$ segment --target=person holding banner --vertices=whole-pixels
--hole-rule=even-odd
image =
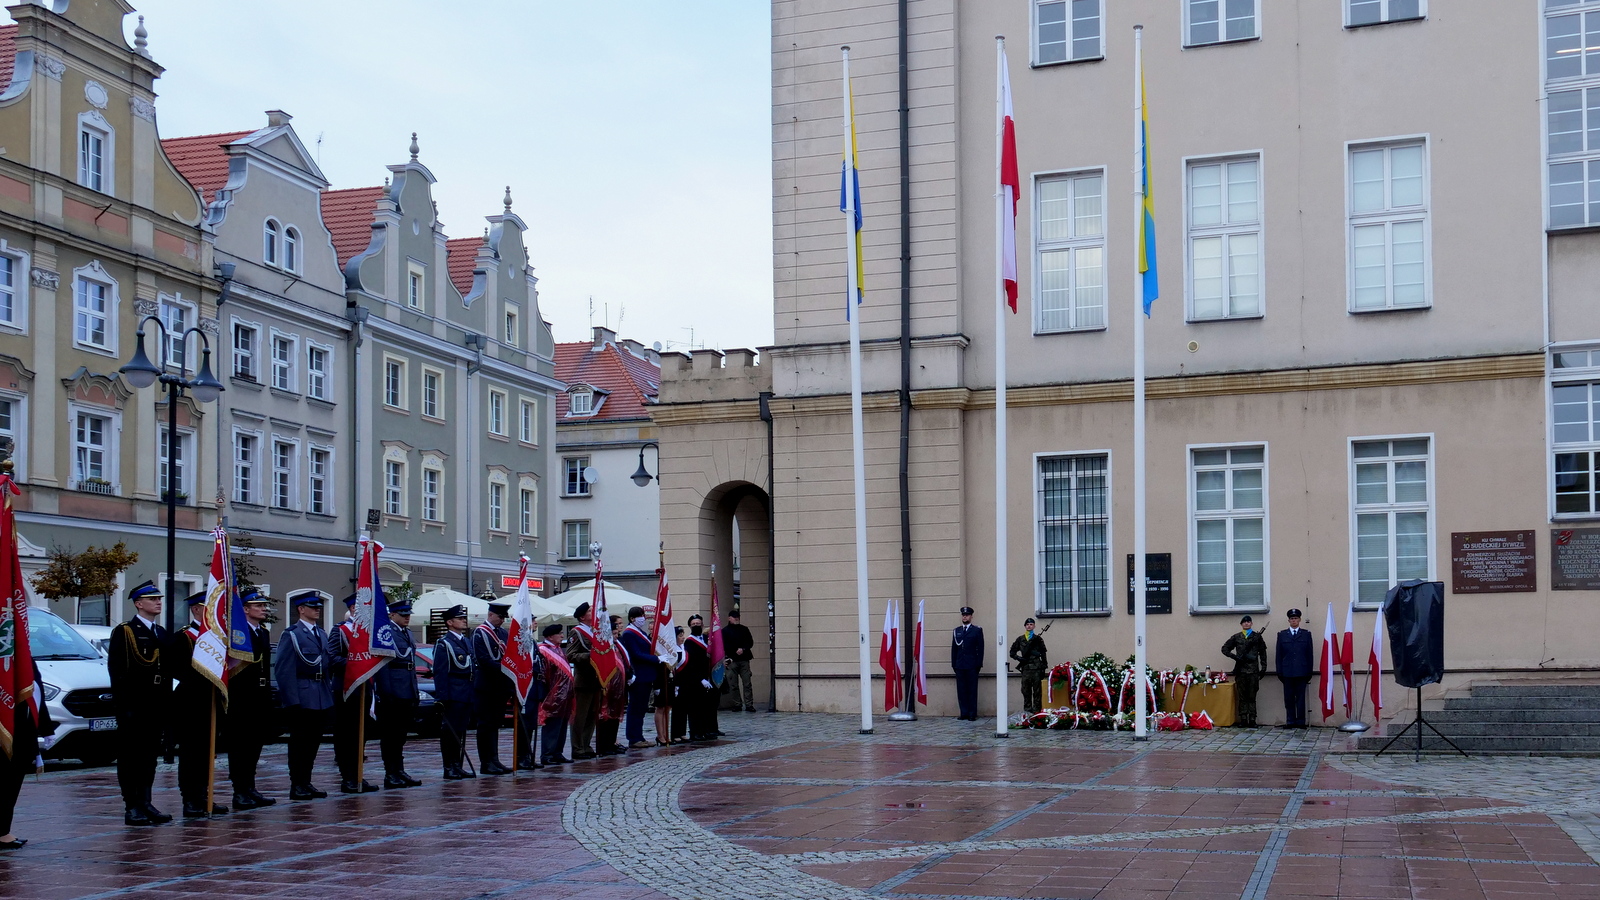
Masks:
[[[328,795],[314,786],[311,781],[316,758],[333,704],[334,689],[331,679],[332,669],[327,651],[327,638],[319,624],[323,603],[321,595],[314,591],[304,591],[289,600],[299,619],[282,633],[278,645],[274,668],[281,703],[287,715],[289,728],[288,757],[292,800],[322,799]]]
[[[0,703],[0,781],[0,851],[19,849],[27,842],[12,831],[15,806],[26,775],[42,768],[38,738],[52,735],[56,728],[45,703],[42,677],[32,655],[27,596],[20,564],[12,495],[21,494],[12,481],[10,460],[0,461],[0,633],[9,633],[10,639],[0,644],[0,695],[9,702]]]
[[[358,761],[364,753],[365,736],[362,720],[368,713],[367,689],[363,686],[347,697],[343,689],[352,636],[356,629],[354,610],[358,595],[352,594],[343,600],[347,610],[345,620],[328,633],[328,650],[335,696],[334,713],[334,753],[341,780],[340,792],[350,794],[378,791],[378,787],[363,780],[357,781]]]
[[[573,710],[574,668],[561,649],[562,624],[552,623],[543,629],[538,651],[546,692],[538,707],[538,724],[544,728],[541,749],[541,762],[547,766],[573,762],[561,753],[567,737],[567,726]]]
[[[376,684],[376,716],[380,734],[380,747],[385,770],[384,789],[413,787],[422,784],[404,770],[404,747],[414,718],[419,696],[415,666],[415,646],[409,627],[413,607],[409,601],[392,604],[388,607],[395,652],[394,657],[378,671],[373,680]]]
[[[480,772],[485,775],[504,775],[512,771],[501,762],[499,755],[499,733],[513,685],[500,666],[508,638],[508,631],[504,625],[511,606],[504,603],[489,603],[486,620],[473,631],[470,650],[473,660],[472,681],[477,729],[475,736]]]
[[[118,780],[125,807],[125,825],[146,826],[171,822],[171,817],[152,806],[151,795],[157,758],[161,749],[163,724],[167,722],[171,696],[169,660],[162,659],[162,646],[167,643],[167,633],[157,622],[162,610],[163,595],[150,580],[129,590],[128,599],[135,609],[135,617],[113,629],[108,646],[108,670],[118,726]]]
[[[184,818],[198,818],[229,813],[229,807],[215,803],[207,810],[208,779],[212,777],[213,739],[222,705],[218,690],[192,663],[195,643],[203,631],[203,611],[208,592],[200,591],[189,596],[186,601],[191,617],[190,623],[173,637],[167,650],[172,660],[172,674],[177,683],[173,693],[174,723],[178,746],[178,778]]]
[[[227,717],[230,780],[233,787],[233,805],[239,812],[273,805],[277,800],[264,796],[256,787],[257,767],[272,716],[272,693],[269,675],[271,668],[271,641],[265,624],[270,601],[253,588],[241,596],[250,648],[251,658],[230,673],[228,680],[229,695]]]
[[[572,668],[575,681],[573,692],[574,701],[571,722],[573,760],[593,759],[597,756],[593,743],[599,719],[601,692],[599,677],[591,662],[593,646],[592,628],[587,624],[591,618],[592,606],[586,601],[579,604],[573,615],[579,624],[571,630],[565,655]]]
[[[656,685],[660,663],[656,657],[653,643],[646,630],[647,622],[643,607],[633,606],[628,609],[629,624],[622,630],[620,641],[625,651],[632,677],[628,689],[625,735],[629,749],[643,749],[649,746],[643,736],[643,718]],[[658,726],[658,739],[662,733]]]

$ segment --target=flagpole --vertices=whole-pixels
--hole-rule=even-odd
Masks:
[[[1004,274],[1004,196],[1002,168],[1004,129],[1004,113],[1002,87],[1006,74],[1004,70],[1004,36],[996,35],[996,69],[997,73],[995,159],[995,266],[994,275],[996,291],[994,306],[995,324],[995,579],[996,622],[994,627],[996,652],[996,737],[1007,737],[1008,665],[1005,661],[1006,633],[1008,618],[1007,569],[1008,541],[1006,507],[1007,489],[1007,395],[1005,310],[1007,306]]]
[[[851,391],[851,414],[854,488],[856,572],[857,592],[861,733],[873,732],[870,659],[868,643],[870,624],[867,559],[864,437],[860,340],[857,241],[855,228],[858,181],[855,155],[852,102],[849,74],[849,46],[841,47],[843,70],[843,122],[845,145],[842,191],[844,195],[847,272],[847,318],[849,322]]]
[[[1135,160],[1134,177],[1136,198],[1134,247],[1136,256],[1135,277],[1133,376],[1134,544],[1134,585],[1135,676],[1136,682],[1134,741],[1147,741],[1146,650],[1147,617],[1146,606],[1147,581],[1146,568],[1146,491],[1145,302],[1144,279],[1137,262],[1137,255],[1143,235],[1145,195],[1144,181],[1148,150],[1143,132],[1142,24],[1134,27],[1135,94],[1134,115]]]
[[[216,757],[216,709],[217,697],[213,689],[207,684],[210,701],[210,729],[208,733],[208,770],[206,800],[206,816],[210,815],[215,807],[214,800]]]

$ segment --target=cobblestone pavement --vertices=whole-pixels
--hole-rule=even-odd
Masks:
[[[1177,900],[1181,898],[1598,898],[1600,889],[1600,759],[1425,759],[1355,756],[1343,736],[1320,730],[1233,729],[1158,735],[1136,745],[1126,733],[1016,732],[997,740],[990,723],[877,721],[875,734],[859,735],[855,716],[722,713],[728,739],[710,747],[659,749],[517,776],[442,783],[434,744],[412,743],[407,767],[429,783],[414,789],[279,805],[260,811],[136,831],[122,827],[114,771],[100,769],[54,772],[24,786],[16,827],[30,845],[0,856],[0,898],[164,897],[206,894],[328,898],[356,888],[376,897],[683,898],[822,898],[826,900],[1026,897],[1041,900]],[[262,759],[263,791],[285,797],[281,746]],[[175,770],[164,766],[158,776],[156,805],[176,812]],[[320,769],[331,782],[331,753],[324,747]]]

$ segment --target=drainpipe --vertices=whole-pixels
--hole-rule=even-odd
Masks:
[[[351,324],[350,338],[352,359],[351,371],[352,376],[349,380],[352,471],[350,490],[349,514],[352,518],[352,542],[356,541],[361,531],[366,511],[361,508],[359,502],[363,463],[363,443],[359,415],[359,402],[361,395],[361,349],[364,342],[364,325],[370,316],[370,308],[352,304],[347,306],[345,316]],[[352,582],[359,579],[359,553],[352,558]]]
[[[898,468],[904,629],[911,628],[913,589],[909,472],[911,401],[911,271],[912,267],[911,234],[911,182],[909,140],[908,0],[898,0],[898,56],[901,286],[900,381],[899,399],[900,417],[899,464]],[[905,681],[905,709],[891,715],[890,719],[913,720],[917,717],[913,680],[913,641],[906,639],[903,669]]]
[[[769,549],[768,558],[768,590],[767,613],[769,629],[769,713],[778,711],[776,696],[776,626],[775,603],[775,565],[776,549],[774,480],[774,422],[770,404],[774,395],[772,391],[758,393],[761,420],[766,424],[767,436],[767,474]]]

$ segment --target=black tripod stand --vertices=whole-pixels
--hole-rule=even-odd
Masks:
[[[1374,756],[1380,756],[1385,752],[1397,741],[1412,729],[1416,729],[1415,761],[1420,762],[1423,747],[1424,727],[1431,731],[1439,738],[1464,757],[1471,758],[1468,754],[1425,719],[1422,706],[1422,690],[1420,685],[1416,688],[1417,696],[1416,718],[1386,743]]]

